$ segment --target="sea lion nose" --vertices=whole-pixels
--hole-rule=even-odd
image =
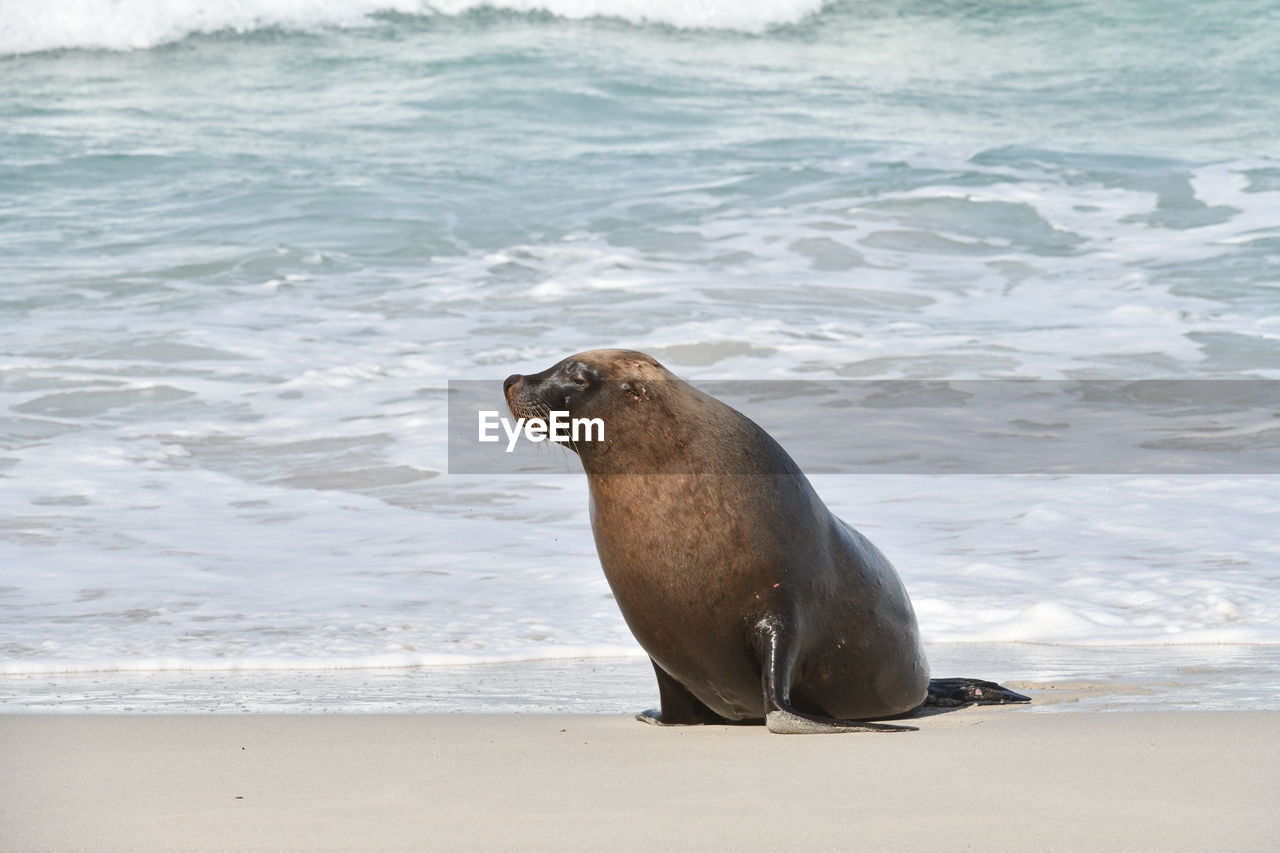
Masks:
[[[503,386],[504,394],[514,386],[522,382],[523,376],[519,374],[513,374],[504,380]]]

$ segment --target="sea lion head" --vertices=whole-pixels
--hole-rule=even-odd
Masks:
[[[504,391],[509,408],[519,418],[546,418],[551,411],[568,412],[572,417],[589,418],[615,415],[618,402],[638,403],[652,401],[656,383],[673,380],[674,376],[653,358],[637,351],[617,349],[600,349],[580,353],[568,357],[540,373],[525,375],[513,374],[504,381]]]
[[[508,376],[503,385],[508,406],[516,417],[547,419],[551,412],[566,412],[571,419],[598,419],[603,425],[603,440],[559,442],[578,454],[588,473],[689,473],[741,468],[738,451],[726,447],[744,448],[756,440],[757,427],[734,410],[679,379],[649,355],[632,350],[602,349],[575,354],[536,374]]]
[[[631,459],[630,470],[659,468],[674,434],[679,431],[678,398],[689,388],[651,356],[633,350],[603,349],[573,354],[540,373],[524,375],[515,374],[504,380],[504,391],[509,408],[516,417],[547,419],[552,411],[565,412],[573,419],[599,419],[603,425],[603,441],[561,442],[580,456],[588,470],[600,467],[591,463],[608,454],[614,454],[608,467],[624,466],[623,458]]]

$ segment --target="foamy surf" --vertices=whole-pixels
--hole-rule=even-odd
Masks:
[[[322,29],[378,26],[380,14],[460,16],[480,10],[543,14],[571,20],[601,18],[686,29],[706,29],[759,33],[776,26],[798,23],[823,8],[824,0],[706,0],[694,4],[672,0],[433,0],[250,0],[233,4],[206,0],[50,0],[40,3],[5,0],[0,3],[0,56],[64,49],[138,50],[152,48],[194,35],[226,31],[243,34],[270,28],[304,32]]]

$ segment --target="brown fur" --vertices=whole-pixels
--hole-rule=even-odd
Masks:
[[[890,562],[858,532],[832,515],[785,451],[750,419],[674,376],[650,356],[629,350],[597,350],[572,356],[540,374],[510,377],[505,385],[509,406],[519,416],[541,415],[549,408],[604,420],[606,440],[574,446],[587,474],[591,498],[591,522],[602,566],[626,622],[654,662],[663,696],[662,722],[758,720],[780,707],[832,722],[893,716],[909,711],[925,700],[929,672],[908,596]],[[769,677],[775,666],[780,700],[770,700]]]

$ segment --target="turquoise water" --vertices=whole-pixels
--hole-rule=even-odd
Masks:
[[[850,207],[904,227],[871,244],[934,258],[951,255],[1079,256],[1090,238],[1177,244],[1187,231],[1246,238],[1213,273],[1177,256],[1149,272],[1177,291],[1251,309],[1256,286],[1274,281],[1275,221],[1233,225],[1251,213],[1274,215],[1280,176],[1274,159],[1280,101],[1280,13],[1274,3],[844,3],[757,34],[482,9],[459,15],[341,14],[345,29],[325,25],[346,3],[317,4],[312,16],[290,21],[283,5],[261,0],[228,30],[167,42],[147,50],[55,50],[4,59],[1,176],[9,299],[34,284],[79,282],[121,297],[146,286],[167,295],[182,283],[253,285],[324,262],[352,275],[413,281],[437,271],[433,262],[575,239],[617,248],[637,262],[667,262],[716,268],[724,279],[759,275],[762,263],[798,255],[820,271],[875,262],[847,233]],[[11,50],[59,43],[57,24],[36,18],[0,43]],[[1082,228],[1049,207],[1046,188],[1060,193]],[[153,4],[170,12],[172,31],[181,33],[183,4]],[[523,271],[519,262],[489,273],[496,284]],[[209,6],[193,2],[185,10],[194,29]],[[813,245],[768,251],[767,238]],[[955,194],[912,196],[944,184]],[[806,217],[836,215],[825,229]]]
[[[638,654],[598,572],[580,477],[461,477],[446,473],[444,396],[448,379],[492,380],[543,369],[571,352],[608,345],[646,349],[685,378],[1280,378],[1280,7],[1273,2],[1117,3],[771,2],[699,5],[572,0],[496,3],[337,0],[0,2],[0,668],[7,672],[366,666]],[[1280,482],[1261,476],[823,479],[819,492],[893,557],[908,583],[930,643],[1280,643]]]

